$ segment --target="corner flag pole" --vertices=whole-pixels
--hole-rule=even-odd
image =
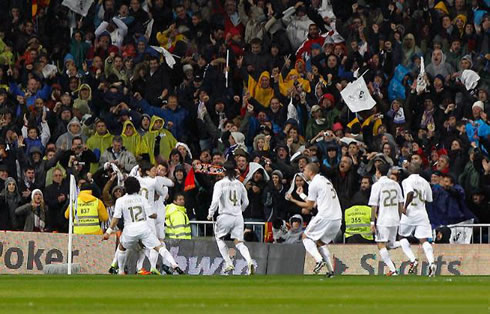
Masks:
[[[74,198],[75,194],[74,192],[76,188],[76,183],[75,179],[73,175],[70,175],[70,184],[69,205],[69,226],[68,247],[68,272],[67,270],[68,275],[72,275],[72,248],[73,228],[73,202],[77,200],[75,199]]]

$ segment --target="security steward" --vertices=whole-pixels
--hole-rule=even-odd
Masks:
[[[191,239],[191,229],[188,216],[187,216],[186,212],[184,195],[180,193],[176,193],[174,196],[174,202],[166,206],[165,225],[166,225],[165,230],[166,237],[170,239]]]
[[[92,195],[91,184],[86,183],[81,186],[79,195],[78,195],[76,207],[74,207],[75,212],[73,216],[74,222],[73,221],[74,231],[73,229],[74,234],[87,234],[102,235],[103,231],[101,227],[101,222],[106,222],[109,218],[107,210],[105,206],[101,200]],[[69,220],[69,206],[65,212],[65,218]]]
[[[371,209],[369,206],[361,205],[355,205],[345,210],[345,233],[346,243],[373,243],[373,235],[370,229],[371,213]]]

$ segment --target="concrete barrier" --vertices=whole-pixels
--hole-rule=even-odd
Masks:
[[[486,244],[458,245],[456,244],[435,244],[434,249],[435,263],[437,267],[436,275],[490,275],[490,245]],[[330,251],[333,257],[335,270],[335,274],[358,275],[382,275],[389,271],[379,256],[379,251],[375,245],[350,245],[329,245]],[[408,260],[400,248],[389,252],[393,261],[402,274],[407,274],[408,268]],[[419,265],[417,271],[418,274],[426,275],[428,265],[422,247],[417,245],[412,245],[412,249],[419,260]],[[309,254],[306,253],[304,274],[312,274],[315,262]]]

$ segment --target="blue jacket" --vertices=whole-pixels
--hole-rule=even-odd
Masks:
[[[136,106],[140,107],[143,112],[151,116],[155,115],[160,117],[164,119],[167,124],[170,120],[173,124],[172,128],[168,128],[177,140],[182,141],[182,138],[185,134],[185,121],[189,114],[186,109],[181,107],[177,107],[175,111],[168,109],[163,109],[158,107],[152,106],[144,99],[136,102]]]
[[[456,185],[448,190],[445,189],[438,185],[432,187],[433,193],[433,203],[428,203],[428,212],[430,221],[433,228],[436,228],[442,225],[446,225],[458,223],[472,218],[476,218],[472,212],[467,207],[465,203],[465,194],[463,189],[460,185]]]
[[[29,108],[33,106],[37,98],[42,98],[40,99],[46,100],[49,98],[51,91],[51,86],[45,84],[42,89],[38,90],[35,94],[27,98],[26,102],[26,106]],[[25,96],[25,92],[20,89],[15,83],[10,83],[9,85],[11,93],[15,96]]]

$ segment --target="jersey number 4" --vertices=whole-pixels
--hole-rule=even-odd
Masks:
[[[146,216],[142,215],[143,211],[142,207],[138,206],[133,206],[135,207],[129,207],[128,210],[130,211],[131,217],[133,222],[144,221]]]
[[[385,190],[381,193],[386,195],[383,202],[384,207],[389,207],[396,206],[397,204],[397,191],[396,189],[392,189],[390,190]]]
[[[229,196],[229,200],[233,203],[233,206],[237,206],[238,202],[237,195],[237,191],[235,190],[230,190]]]

